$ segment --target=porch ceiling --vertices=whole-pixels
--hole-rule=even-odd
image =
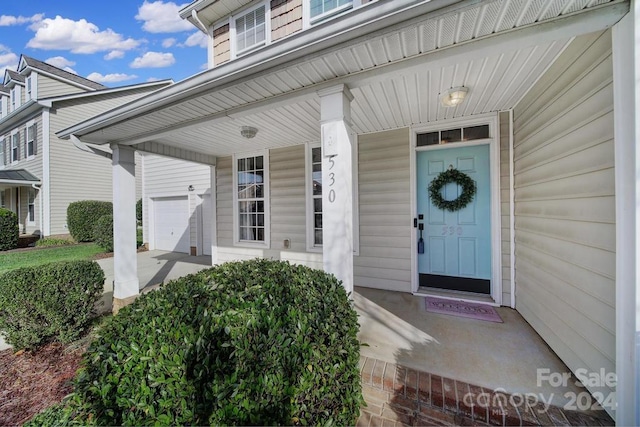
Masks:
[[[219,85],[119,122],[100,127],[89,127],[76,133],[85,141],[101,144],[114,142],[133,145],[149,141],[215,156],[224,156],[239,152],[293,145],[320,139],[319,127],[320,109],[316,91],[344,82],[353,92],[352,115],[354,131],[360,134],[503,110],[512,108],[576,35],[607,28],[618,20],[628,7],[625,2],[600,0],[498,0],[491,2],[459,3],[466,6],[423,15],[329,49],[311,54],[304,59]],[[438,94],[454,86],[466,86],[471,90],[464,103],[454,109],[440,106]],[[249,140],[242,138],[238,129],[245,124],[259,128],[257,136]]]

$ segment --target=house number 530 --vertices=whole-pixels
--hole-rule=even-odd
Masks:
[[[335,173],[330,171],[329,175],[329,190],[328,199],[330,203],[334,203],[336,198],[336,195],[334,187],[333,189],[335,182]],[[335,164],[334,158],[330,157],[329,160],[330,165],[329,170],[331,171],[334,168]]]

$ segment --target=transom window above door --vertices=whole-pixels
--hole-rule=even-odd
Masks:
[[[437,145],[451,143],[485,139],[490,138],[490,131],[488,123],[487,124],[479,125],[449,129],[445,130],[423,133],[417,135],[417,146]]]

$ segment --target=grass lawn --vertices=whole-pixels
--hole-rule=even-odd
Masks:
[[[5,253],[0,252],[0,273],[23,267],[40,265],[56,261],[65,261],[91,259],[97,254],[104,252],[98,245],[92,244],[81,244],[69,246],[35,249],[24,251]]]

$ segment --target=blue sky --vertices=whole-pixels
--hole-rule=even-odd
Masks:
[[[176,3],[168,1],[126,0],[92,1],[64,0],[45,0],[13,1],[3,0],[0,12],[0,71],[3,75],[6,68],[15,70],[21,53],[30,56],[112,87],[168,78],[179,81],[199,72],[206,68],[206,37],[187,21],[179,18],[178,11],[188,3]]]

